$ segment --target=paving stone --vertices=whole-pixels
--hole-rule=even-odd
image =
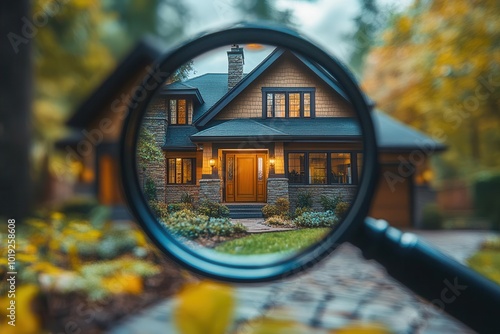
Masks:
[[[359,320],[382,323],[396,333],[472,333],[472,331],[459,322],[427,303],[390,277],[378,263],[364,260],[357,248],[345,243],[334,254],[311,270],[302,275],[267,285],[249,286],[236,286],[237,305],[235,322],[240,324],[263,316],[298,321],[306,325],[313,325],[320,330],[338,329],[354,321]],[[109,332],[115,334],[154,333],[176,333],[171,317],[174,304],[170,299],[129,318]],[[480,243],[489,234],[485,232],[465,231],[416,231],[426,240],[462,263],[475,251]]]

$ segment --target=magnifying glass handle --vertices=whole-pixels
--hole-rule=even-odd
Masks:
[[[388,225],[386,221],[367,218],[361,229],[351,242],[360,248],[365,258],[375,260],[384,266],[389,274],[417,294],[480,333],[500,333],[500,286],[440,252],[410,233],[404,233]]]

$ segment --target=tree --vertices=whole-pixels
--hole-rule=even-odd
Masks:
[[[500,65],[500,24],[497,19],[500,14],[500,3],[492,0],[462,1],[449,2],[443,0],[417,1],[407,10],[394,17],[389,28],[384,31],[381,45],[374,48],[369,54],[363,86],[381,109],[401,120],[418,128],[449,145],[449,150],[443,157],[446,168],[455,170],[447,173],[455,173],[460,176],[469,177],[484,169],[496,169],[500,164],[500,153],[498,149],[500,141]]]
[[[141,170],[146,168],[149,164],[163,161],[163,153],[161,149],[157,143],[154,137],[153,133],[143,126],[140,131],[139,135],[139,139],[137,145],[137,158],[140,171]]]

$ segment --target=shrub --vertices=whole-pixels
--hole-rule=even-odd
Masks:
[[[181,195],[180,202],[186,204],[190,204],[192,205],[194,201],[194,196],[187,192],[185,192]]]
[[[428,204],[423,208],[422,219],[422,228],[427,229],[433,230],[442,228],[443,221],[443,217],[437,205],[435,204]]]
[[[292,222],[284,216],[278,216],[273,216],[265,220],[264,224],[277,227],[288,227],[293,226]]]
[[[206,200],[201,201],[197,209],[198,213],[209,217],[218,218],[229,217],[230,212],[228,207],[220,203],[208,200],[204,199]]]
[[[144,194],[146,198],[146,200],[157,200],[157,190],[156,185],[154,181],[151,177],[146,177],[145,181],[144,190]]]
[[[93,210],[99,206],[98,202],[95,198],[85,197],[75,197],[63,203],[61,207],[58,211],[66,215],[87,215]]]
[[[301,208],[312,208],[313,204],[312,193],[309,191],[302,191],[304,192],[299,192],[297,196],[297,203],[296,207]]]
[[[338,195],[332,196],[332,197],[325,195],[321,195],[319,200],[322,207],[324,211],[333,211],[335,212],[337,206],[342,200],[342,196]]]
[[[334,211],[336,216],[339,218],[337,219],[344,219],[350,207],[350,203],[340,201],[336,206]]]
[[[318,228],[319,227],[333,227],[338,223],[338,219],[332,211],[328,211],[324,212],[306,212],[301,215],[293,220],[293,223],[298,227]]]
[[[298,207],[295,209],[294,216],[295,218],[300,216],[304,213],[307,212],[311,212],[311,209],[309,208],[304,208]]]
[[[481,177],[474,183],[474,206],[478,216],[490,219],[495,230],[500,230],[500,192],[497,190],[500,189],[500,174],[489,174]]]
[[[164,221],[164,225],[174,234],[190,239],[196,239],[201,237],[228,236],[246,232],[246,227],[240,223],[234,224],[227,218],[219,218],[209,217],[205,215],[201,215],[189,210],[180,210],[172,214]]]
[[[277,199],[275,204],[267,204],[262,208],[262,212],[264,216],[264,217],[268,218],[276,216],[281,216],[285,217],[289,215],[290,204],[288,199],[284,197],[282,197]]]
[[[165,203],[161,201],[154,200],[150,200],[149,203],[151,209],[156,216],[161,219],[168,217],[169,211],[169,206]]]

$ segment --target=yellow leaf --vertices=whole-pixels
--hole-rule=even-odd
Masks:
[[[226,332],[231,322],[234,313],[235,301],[233,290],[229,285],[206,281],[198,283],[187,283],[177,296],[178,304],[174,311],[174,321],[181,334],[222,334]]]
[[[381,324],[377,323],[360,323],[356,322],[348,325],[344,327],[331,332],[331,334],[384,334],[388,334],[392,332],[385,326]]]
[[[19,286],[17,289],[15,298],[9,299],[7,295],[0,297],[0,333],[5,334],[35,334],[41,332],[41,325],[40,320],[37,315],[33,311],[33,303],[39,292],[38,288],[34,285],[27,285],[23,286]],[[8,324],[8,321],[11,321],[8,316],[11,311],[6,309],[9,307],[11,300],[15,300],[15,327]]]

